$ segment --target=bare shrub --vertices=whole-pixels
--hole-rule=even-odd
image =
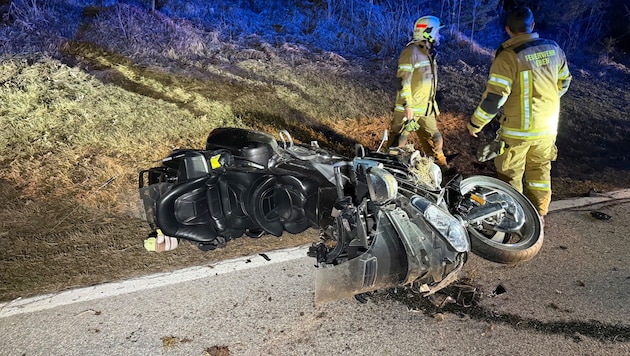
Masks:
[[[499,0],[444,0],[441,7],[440,16],[445,23],[453,30],[457,32],[470,33],[470,38],[474,39],[476,31],[481,31],[491,22],[497,19],[499,4]]]
[[[445,39],[445,44],[442,50],[443,58],[449,63],[462,61],[471,66],[488,65],[492,60],[494,56],[494,52],[480,45],[469,37],[459,32],[451,32]]]
[[[9,10],[6,16],[9,26],[4,26],[0,27],[0,53],[4,54],[9,53],[24,53],[43,52],[56,53],[57,47],[63,40],[58,28],[60,27],[56,11],[52,11],[51,3],[47,0],[40,1],[34,0],[21,0],[17,1],[12,1],[9,6]]]
[[[536,22],[541,24],[545,27],[549,27],[546,32],[553,33],[554,38],[569,55],[577,51],[583,51],[585,44],[597,43],[602,37],[606,30],[608,25],[605,20],[606,10],[610,4],[610,0],[557,0],[553,2],[545,2],[541,1],[539,7],[535,12]]]
[[[206,47],[205,40],[200,32],[187,21],[169,17],[159,12],[152,12],[135,6],[119,3],[100,14],[80,36],[81,40],[98,44],[114,51],[131,56],[148,57],[153,56],[171,58],[175,56],[187,57],[201,54]]]
[[[327,0],[322,9],[318,9],[314,11],[323,11],[325,15],[317,16],[318,22],[314,24],[312,34],[321,42],[330,44],[328,48],[343,53],[353,52],[382,58],[396,54],[411,38],[414,20],[423,15],[431,13],[424,1],[414,2],[403,1],[361,2],[352,2]]]
[[[13,19],[13,23],[20,27],[24,28],[25,30],[32,31],[46,27],[50,24],[46,17],[46,7],[48,7],[48,1],[43,1],[39,6],[36,0],[27,0],[25,1],[13,2],[10,4],[9,17]]]

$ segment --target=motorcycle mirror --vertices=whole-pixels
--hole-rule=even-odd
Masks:
[[[379,152],[384,144],[388,139],[388,131],[386,128],[383,133],[382,139],[380,144],[376,151]]]
[[[279,136],[283,144],[283,148],[285,149],[294,147],[293,146],[293,141],[291,136],[289,132],[288,131],[283,129],[279,131]]]
[[[364,146],[360,144],[356,144],[355,147],[355,156],[361,158],[365,157],[365,150]]]

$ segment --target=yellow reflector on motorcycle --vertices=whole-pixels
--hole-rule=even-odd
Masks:
[[[220,158],[221,158],[221,154],[217,154],[219,155],[212,156],[210,159],[211,168],[214,169],[221,167]]]
[[[473,200],[477,202],[482,205],[483,205],[487,202],[483,198],[474,194],[471,194],[470,197]]]

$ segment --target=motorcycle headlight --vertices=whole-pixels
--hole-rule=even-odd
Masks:
[[[458,252],[467,252],[470,248],[467,232],[462,223],[450,214],[427,200],[418,196],[412,199],[412,205],[418,209],[432,226],[442,234],[453,248]]]
[[[398,189],[398,183],[393,175],[386,170],[376,166],[374,167],[370,167],[367,171],[367,180],[370,197],[375,203],[380,204],[387,202],[396,197]]]

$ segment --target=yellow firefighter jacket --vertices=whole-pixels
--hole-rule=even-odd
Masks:
[[[435,97],[437,86],[437,65],[424,41],[410,43],[404,48],[399,57],[397,75],[401,81],[401,86],[397,93],[395,111],[403,112],[405,107],[412,107],[414,112],[414,116],[418,115],[422,116],[435,115],[439,115],[439,110]]]
[[[479,132],[497,113],[503,107],[499,136],[523,140],[531,140],[555,136],[557,132],[561,96],[567,91],[572,77],[569,71],[565,55],[561,48],[553,41],[539,38],[537,33],[518,35],[504,42],[498,50],[490,69],[489,80],[481,101],[470,120],[470,125]]]

